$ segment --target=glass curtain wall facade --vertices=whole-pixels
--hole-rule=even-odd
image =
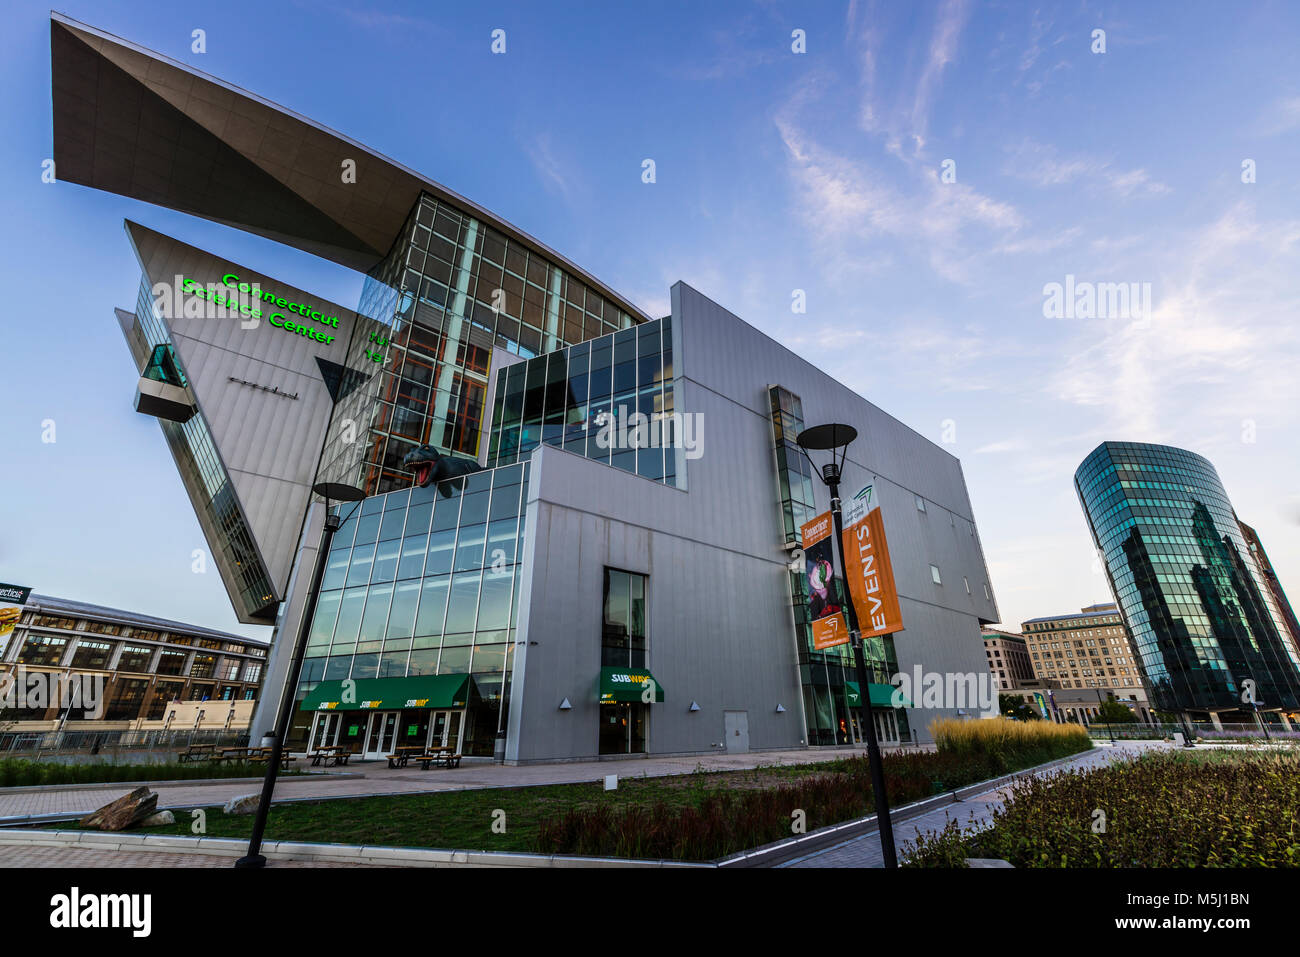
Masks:
[[[1238,520],[1214,467],[1203,457],[1177,448],[1133,443],[1104,443],[1086,458],[1075,474],[1076,490],[1151,687],[1154,707],[1169,712],[1240,710],[1253,682],[1253,698],[1265,709],[1300,707],[1300,664],[1290,643],[1284,640],[1285,623],[1243,537]]]
[[[361,323],[349,349],[354,357],[363,351],[373,362],[374,377],[340,401],[322,461],[322,478],[358,485],[371,495],[409,486],[411,476],[400,465],[406,452],[423,444],[466,457],[477,458],[491,351],[496,347],[527,359],[634,325],[637,319],[542,255],[457,208],[424,193],[390,253],[367,277],[357,312],[379,324],[380,331],[363,331]]]
[[[838,745],[859,743],[865,733],[858,726],[861,709],[850,706],[850,682],[857,683],[857,673],[852,651],[848,644],[822,650],[814,649],[807,580],[801,568],[788,572],[809,745]],[[819,481],[795,441],[805,427],[800,397],[779,386],[769,388],[779,498],[786,546],[802,547],[801,526],[816,516],[813,481]],[[898,670],[892,636],[864,639],[864,657],[870,682],[887,685]],[[896,710],[898,736],[904,740],[910,735],[905,710]],[[847,600],[838,573],[833,581],[841,605]]]
[[[496,733],[505,727],[524,535],[521,519],[527,498],[528,463],[479,472],[443,485],[393,491],[341,509],[345,519],[331,545],[318,605],[310,630],[302,674],[295,698],[299,704],[321,681],[468,674],[472,679],[464,742],[465,754],[492,755]],[[296,711],[290,739],[304,744],[313,714]]]
[[[185,423],[179,423],[160,418],[159,423],[178,463],[203,488],[204,496],[200,505],[212,527],[219,530],[219,539],[215,544],[238,579],[238,601],[245,616],[273,619],[278,604],[268,571],[260,556],[202,412],[197,410]],[[158,313],[147,278],[142,277],[137,299],[136,319],[142,336],[152,349],[152,359],[146,374],[183,387],[187,382],[167,331]]]
[[[556,446],[665,484],[677,485],[678,468],[673,444],[671,415],[675,407],[673,349],[670,320],[661,318],[503,368],[497,375],[487,465],[511,464],[527,456],[541,444]],[[609,441],[615,431],[625,429],[630,442]],[[648,431],[637,437],[639,423]]]

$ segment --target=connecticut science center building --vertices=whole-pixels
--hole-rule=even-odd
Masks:
[[[128,220],[124,234],[142,270],[136,300],[115,313],[139,374],[134,408],[157,418],[240,621],[276,625],[254,736],[272,728],[322,540],[326,505],[310,491],[319,481],[352,484],[367,497],[342,506],[309,634],[290,743],[339,744],[376,758],[399,746],[451,745],[466,754],[523,762],[860,744],[864,706],[886,742],[928,740],[927,724],[962,707],[893,707],[893,674],[985,674],[980,625],[999,620],[959,461],[683,282],[671,287],[671,315],[653,318],[569,260],[488,211],[378,153],[261,98],[87,25],[51,16],[54,153],[58,179],[140,200],[190,214],[292,246],[364,274],[364,289],[354,310]],[[860,688],[847,646],[815,650],[808,615],[808,578],[798,560],[801,524],[830,508],[828,492],[793,442],[805,425],[847,422],[859,431],[843,469],[846,496],[872,484],[886,528],[905,630],[867,641],[871,687]],[[440,483],[429,474],[438,452],[480,468]]]

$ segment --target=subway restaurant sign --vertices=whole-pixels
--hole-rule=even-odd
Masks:
[[[348,679],[321,682],[314,690],[306,695],[300,707],[302,711],[396,710],[411,709],[448,709],[465,707],[468,701],[470,680],[468,675],[423,676],[377,679]]]
[[[662,686],[646,669],[625,669],[605,666],[601,671],[599,685],[599,700],[603,705],[622,702],[631,703],[661,703],[665,700]]]
[[[305,304],[284,297],[272,291],[262,289],[258,283],[243,282],[237,274],[229,273],[223,276],[220,284],[210,283],[206,286],[191,278],[182,278],[181,289],[195,300],[202,300],[226,311],[228,316],[239,317],[244,328],[253,329],[264,319],[275,328],[329,345],[337,338],[338,316],[327,316]],[[191,315],[187,307],[183,314]],[[205,314],[200,310],[197,315]]]

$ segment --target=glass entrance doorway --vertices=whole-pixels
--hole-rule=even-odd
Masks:
[[[368,760],[376,760],[381,759],[392,753],[396,743],[399,712],[378,712],[370,715],[363,757]]]
[[[453,711],[441,710],[432,712],[430,723],[428,746],[453,747],[457,753],[461,753],[461,734],[463,711]]]
[[[338,733],[342,718],[342,715],[336,712],[317,712],[314,716],[314,721],[308,741],[308,752],[313,752],[322,746],[331,746],[337,744]]]
[[[641,753],[645,752],[647,704],[616,702],[599,705],[599,754],[624,754]]]

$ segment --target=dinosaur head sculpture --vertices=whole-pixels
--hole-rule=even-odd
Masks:
[[[403,459],[403,466],[414,473],[416,486],[425,487],[476,472],[482,468],[477,461],[443,454],[431,445],[422,445],[406,453]],[[452,488],[439,488],[439,492],[445,497],[452,497]]]

